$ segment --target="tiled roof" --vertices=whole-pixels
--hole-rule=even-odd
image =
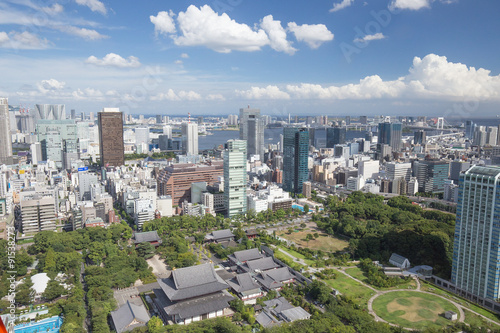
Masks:
[[[148,313],[144,305],[139,306],[134,304],[128,301],[125,304],[115,311],[111,311],[111,316],[116,329],[117,333],[125,332],[139,326],[145,326],[150,318]],[[139,323],[129,326],[134,320]]]

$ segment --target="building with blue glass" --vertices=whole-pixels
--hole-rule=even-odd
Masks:
[[[499,299],[500,251],[500,166],[474,166],[460,175],[458,201],[457,207],[451,280],[460,295],[491,308],[494,301]]]
[[[283,160],[283,189],[288,192],[297,193],[302,193],[303,186],[303,182],[308,180],[308,163],[309,141],[309,133],[307,128],[301,128],[287,127],[283,129],[284,136],[283,141],[283,151],[284,155]]]
[[[334,148],[334,146],[340,144],[344,144],[346,141],[346,128],[344,127],[328,127],[326,131],[326,134],[327,148]]]
[[[392,151],[400,151],[402,144],[402,123],[393,123],[385,122],[379,124],[378,131],[378,143],[385,144],[389,145],[392,149]]]

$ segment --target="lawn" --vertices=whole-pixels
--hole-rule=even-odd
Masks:
[[[398,291],[384,294],[376,298],[373,303],[373,309],[377,315],[391,323],[404,327],[415,329],[438,328],[448,325],[452,322],[444,317],[445,311],[453,311],[458,313],[458,309],[451,303],[437,296],[411,291]]]
[[[475,314],[467,310],[464,310],[465,316],[465,323],[470,324],[468,325],[484,328],[491,330],[498,330],[499,328],[497,325],[500,325],[500,324],[496,324],[496,325]]]
[[[354,268],[349,268],[345,269],[345,272],[349,274],[351,276],[367,284],[369,284],[367,279],[362,270],[358,267],[352,267]],[[416,284],[415,282],[412,278],[411,280],[402,284],[400,284],[394,287],[386,288],[380,288],[373,286],[376,289],[383,290],[404,289],[416,289]]]
[[[306,259],[304,255],[300,253],[290,249],[286,248],[282,246],[278,246],[280,249],[297,258],[302,259],[309,265],[312,266],[314,262],[314,260]]]
[[[286,239],[294,242],[296,246],[309,248],[315,250],[320,250],[326,252],[334,252],[339,251],[345,249],[349,245],[348,241],[333,237],[314,229],[311,230],[307,228],[307,229],[296,232],[289,234],[286,232],[280,232],[278,235]],[[313,234],[318,232],[319,237],[308,242],[306,239],[307,234]]]
[[[428,291],[437,294],[441,295],[452,300],[457,303],[470,309],[484,316],[497,322],[499,322],[499,317],[493,313],[462,298],[454,294],[439,288],[436,286],[426,282],[420,279],[421,285],[421,290]]]
[[[336,270],[334,270],[336,274],[336,279],[326,280],[325,282],[331,287],[338,290],[344,295],[349,297],[364,307],[366,307],[368,301],[375,293],[374,291],[366,287],[342,273]]]

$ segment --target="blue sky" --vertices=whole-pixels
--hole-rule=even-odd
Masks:
[[[471,118],[497,115],[500,104],[499,20],[500,2],[463,0],[386,0],[284,1],[278,0],[140,1],[63,0],[59,1],[4,0],[0,4],[0,95],[9,97],[9,104],[30,107],[38,103],[61,103],[80,112],[95,112],[106,106],[119,107],[125,112],[137,114],[230,114],[247,105],[261,109],[263,113],[278,116],[290,114],[365,115],[430,115],[460,118]]]

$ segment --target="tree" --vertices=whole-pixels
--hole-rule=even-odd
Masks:
[[[51,272],[55,272],[56,270],[56,268],[55,253],[51,246],[46,253],[45,260],[44,268],[44,272],[48,273]]]
[[[309,205],[307,204],[305,204],[303,208],[304,209],[304,213],[306,214],[309,213]]]
[[[153,316],[148,322],[147,324],[148,330],[149,333],[155,333],[159,332],[163,324],[162,320],[158,317],[157,316]]]
[[[310,233],[306,235],[306,239],[307,243],[308,244],[310,240],[314,239],[313,238],[312,233],[311,235]]]
[[[57,280],[53,279],[48,282],[46,289],[42,295],[42,296],[49,301],[51,301],[59,297],[65,293],[65,289]]]
[[[154,253],[155,249],[153,245],[148,242],[143,242],[139,244],[136,249],[137,253],[139,256],[145,258],[143,259],[148,259],[154,256]]]

